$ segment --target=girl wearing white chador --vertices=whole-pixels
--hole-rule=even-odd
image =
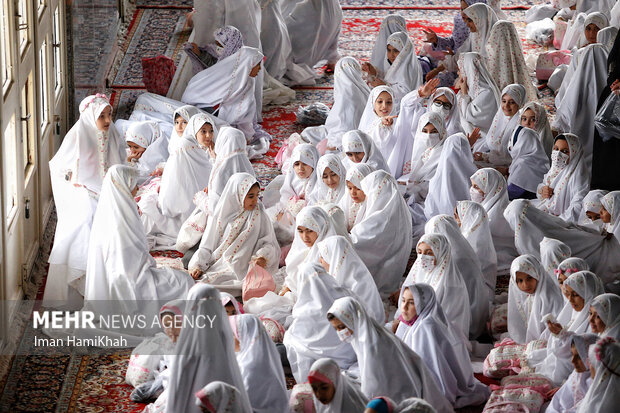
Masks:
[[[308,378],[310,383],[324,383],[331,384],[334,388],[334,394],[332,399],[328,404],[324,404],[313,395],[314,405],[314,409],[318,413],[362,412],[369,398],[362,393],[360,386],[347,376],[342,373],[337,363],[333,360],[329,358],[320,358],[312,364]]]
[[[561,241],[545,237],[544,237],[540,244],[540,261],[546,271],[552,278],[557,279],[556,271],[561,263],[565,260],[572,257],[572,253],[569,247]]]
[[[253,125],[257,115],[261,108],[254,95],[256,77],[251,77],[250,74],[254,67],[262,62],[263,56],[259,50],[252,47],[243,46],[239,51],[192,77],[182,97],[182,101],[198,107],[214,107],[218,104],[217,116],[243,132],[249,145],[254,140],[255,130]],[[262,153],[262,149],[268,149],[260,147]],[[251,152],[251,156],[256,154]]]
[[[537,194],[538,199],[537,208],[570,222],[577,223],[582,207],[582,202],[589,189],[590,172],[586,166],[581,142],[577,136],[568,133],[559,135],[556,140],[564,138],[568,145],[569,153],[566,161],[566,155],[558,150],[553,150],[551,168],[544,177],[538,189]],[[542,188],[546,186],[553,188],[552,197],[543,199]]]
[[[489,131],[495,114],[500,107],[500,92],[487,68],[483,58],[479,53],[472,52],[461,54],[458,61],[458,65],[461,79],[466,79],[467,94],[461,89],[457,95],[457,103],[459,110],[461,125],[465,133],[470,134],[473,132],[474,128],[478,127],[483,135]],[[485,6],[482,4],[476,4],[472,7],[480,5]],[[476,33],[472,33],[471,37]]]
[[[474,52],[478,53],[483,57],[487,58],[487,44],[493,27],[498,21],[498,17],[494,10],[489,5],[482,3],[475,3],[463,10],[462,13],[472,20],[476,28],[476,32],[472,32],[458,50],[459,54],[463,54],[469,52]]]
[[[159,164],[166,161],[168,157],[168,141],[162,132],[157,122],[149,121],[143,121],[141,122],[130,122],[124,135],[126,142],[131,142],[145,149],[139,159],[134,159],[129,164],[148,174],[153,172]]]
[[[383,123],[384,117],[377,114],[375,110],[375,103],[379,97],[383,92],[388,93],[392,102],[392,107],[391,112],[386,116],[395,116],[398,112],[398,106],[395,99],[395,93],[391,87],[387,86],[378,86],[373,88],[369,96],[363,113],[360,122],[358,129],[369,135],[385,159],[389,157],[395,143],[393,139],[393,124],[387,125]]]
[[[459,116],[459,112],[456,102],[456,95],[452,89],[445,87],[436,88],[427,99],[420,96],[421,87],[406,94],[400,102],[399,114],[395,121],[392,134],[395,144],[387,160],[390,171],[396,179],[411,172],[411,156],[415,140],[415,136],[420,117],[427,112],[437,112],[443,117],[448,137],[462,131]],[[448,102],[442,102],[438,98],[445,97]],[[450,106],[448,109],[444,105]]]
[[[288,398],[284,373],[280,357],[275,345],[259,318],[251,314],[233,315],[229,319],[234,337],[238,340],[240,351],[236,354],[242,378],[252,406],[252,411],[256,413],[279,412],[288,412]]]
[[[76,309],[80,308],[84,289],[84,277],[87,266],[88,247],[92,222],[104,176],[111,165],[125,163],[125,143],[111,120],[111,106],[105,95],[93,95],[85,98],[80,104],[80,118],[66,135],[59,150],[49,162],[51,183],[58,216],[53,246],[49,259],[50,264],[44,297],[45,301],[59,301],[55,305],[66,305]],[[110,109],[110,124],[108,130],[99,130],[97,123],[98,119],[104,120],[106,107]]]
[[[210,119],[201,113],[192,117],[184,133],[183,142],[175,152],[170,155],[162,176],[159,193],[150,193],[142,198],[139,203],[142,214],[141,219],[151,243],[163,247],[169,247],[175,244],[178,233],[183,223],[190,215],[194,209],[193,200],[195,193],[207,187],[212,167],[210,157],[196,138],[197,134],[205,123],[209,123]]]
[[[431,285],[436,293],[437,299],[449,320],[460,329],[464,336],[467,336],[470,330],[471,318],[470,304],[468,295],[463,293],[467,288],[462,276],[457,268],[451,252],[452,248],[445,236],[440,234],[430,233],[422,236],[418,242],[417,247],[420,248],[420,244],[425,243],[431,248],[433,255],[418,254],[416,259],[406,279],[404,284],[423,283]],[[483,304],[488,305],[487,300]]]
[[[492,168],[484,168],[479,170],[471,176],[471,181],[477,185],[483,194],[473,188],[470,189],[470,195],[475,197],[470,199],[479,203],[483,206],[487,213],[492,236],[497,258],[498,273],[505,273],[509,270],[512,260],[519,255],[515,247],[514,231],[508,224],[504,215],[504,211],[509,203],[506,180],[500,172]]]
[[[583,198],[582,205],[582,209],[578,220],[576,223],[580,225],[588,226],[602,230],[605,225],[600,218],[600,211],[602,206],[601,199],[609,192],[605,190],[592,190]],[[593,221],[587,214],[587,212],[594,213],[595,215]]]
[[[346,220],[347,230],[350,232],[354,226],[360,222],[363,218],[367,203],[366,200],[360,203],[355,202],[351,197],[347,189],[347,192],[340,201],[339,206],[344,212]],[[348,167],[345,179],[358,189],[362,189],[361,182],[366,176],[375,171],[375,169],[365,163],[358,163]]]
[[[487,399],[490,393],[487,387],[474,378],[473,371],[470,363],[466,337],[446,317],[436,297],[435,291],[430,285],[422,283],[405,283],[401,290],[399,306],[403,300],[403,291],[408,288],[413,297],[415,309],[417,316],[412,320],[412,324],[400,321],[395,335],[403,341],[424,360],[430,372],[434,375],[435,379],[443,393],[451,404],[456,408],[473,405],[479,405]]]
[[[317,164],[317,180],[313,192],[310,197],[313,203],[319,204],[330,203],[339,203],[345,196],[349,196],[346,193],[346,170],[341,161],[341,156],[334,154],[324,154],[319,160]],[[337,188],[331,188],[326,185],[323,179],[323,176],[327,168],[338,176],[339,182]]]
[[[198,250],[193,256],[188,266],[189,270],[198,269],[203,273],[202,281],[222,287],[240,289],[252,261],[257,259],[264,258],[266,262],[266,269],[273,275],[277,270],[280,258],[280,251],[271,222],[260,202],[256,203],[253,209],[247,210],[244,204],[250,190],[259,185],[255,177],[247,173],[236,173],[228,181],[212,217],[209,221]]]
[[[379,322],[383,322],[385,318],[385,311],[376,285],[370,273],[362,260],[345,237],[341,236],[331,236],[318,243],[320,258],[328,264],[326,270],[330,275],[334,276],[339,285],[349,290],[363,303],[369,315]]]
[[[469,331],[464,331],[471,339],[475,339],[481,335],[486,329],[486,325],[489,315],[489,304],[493,301],[495,293],[485,282],[479,262],[476,253],[461,233],[457,223],[451,215],[439,215],[430,219],[425,226],[425,233],[430,234],[432,233],[444,235],[450,245],[452,261],[464,282],[466,286],[469,299],[471,319]]]
[[[196,400],[196,405],[206,409],[207,407],[212,409],[217,413],[251,413],[251,407],[244,406],[243,401],[238,389],[226,383],[219,381],[212,381],[195,394]]]
[[[343,16],[340,4],[335,0],[304,0],[299,2],[285,19],[291,41],[294,63],[305,64],[312,67],[322,60],[327,60],[328,64],[335,64],[338,60],[339,56],[337,48]]]
[[[600,295],[593,300],[590,306],[595,309],[600,319],[605,325],[605,330],[598,335],[602,337],[611,337],[616,340],[620,340],[620,296],[610,293],[606,293]]]
[[[603,412],[612,412],[616,410],[620,399],[618,392],[620,385],[620,344],[615,340],[609,338],[598,341],[595,346],[590,346],[589,356],[590,362],[596,372],[591,385],[579,406],[576,413]]]
[[[537,132],[546,154],[550,159],[555,138],[554,138],[548,118],[548,114],[545,106],[536,101],[532,101],[525,104],[520,110],[519,115],[523,119],[526,111],[531,110],[535,116],[535,123],[533,129]]]
[[[221,303],[220,295],[217,289],[206,284],[198,283],[188,292],[186,309],[184,315],[187,319],[192,320],[208,319],[213,320],[209,325],[208,334],[205,334],[205,329],[199,327],[201,323],[190,324],[183,326],[176,345],[177,356],[171,368],[169,390],[165,413],[200,413],[201,409],[194,403],[194,394],[204,387],[206,382],[221,381],[233,386],[238,390],[243,409],[239,411],[244,413],[252,411],[248,395],[245,388],[235,354],[233,337],[227,315]]]
[[[511,266],[508,299],[508,336],[517,343],[525,344],[533,340],[538,340],[547,326],[542,320],[545,315],[552,314],[555,318],[559,314],[564,304],[561,292],[555,282],[544,270],[538,259],[532,255],[521,255],[514,260]],[[516,277],[516,272],[521,272],[537,280],[533,294],[525,292],[517,287]]]
[[[363,79],[360,63],[353,57],[346,56],[340,59],[336,64],[334,71],[334,102],[330,110],[324,125],[304,129],[303,136],[310,135],[313,141],[320,141],[328,138],[327,147],[333,149],[340,149],[342,145],[342,138],[343,134],[358,127],[367,101],[370,94],[370,88]]]
[[[397,32],[407,33],[408,31],[406,21],[401,15],[395,14],[391,14],[386,16],[381,23],[378,34],[373,47],[370,63],[377,71],[378,76],[381,77],[388,71],[391,66],[387,59],[387,55],[386,51],[388,38],[393,34]]]
[[[166,302],[186,296],[194,282],[185,272],[169,268],[157,268],[156,262],[149,253],[147,241],[139,216],[133,193],[137,185],[137,173],[132,167],[116,165],[110,168],[105,178],[98,207],[93,222],[89,247],[88,263],[84,296],[87,308],[99,313],[108,314],[112,308],[106,308],[105,300],[113,300],[123,307],[122,313],[132,315],[141,313],[141,300],[149,300]]]
[[[287,355],[294,376],[297,382],[304,382],[307,378],[311,365],[317,360],[324,357],[330,358],[337,362],[341,369],[346,370],[355,363],[356,357],[349,343],[341,342],[336,332],[331,326],[326,316],[330,307],[338,298],[350,296],[351,292],[338,284],[334,277],[326,273],[322,266],[318,263],[307,262],[300,267],[299,296],[293,308],[293,322],[285,334],[283,342],[286,347]]]
[[[478,257],[485,283],[494,297],[497,275],[497,257],[492,238],[488,216],[483,206],[476,202],[467,200],[457,202],[456,211],[461,232],[475,251]]]
[[[350,342],[358,359],[362,392],[369,398],[385,395],[399,402],[409,397],[419,397],[424,399],[434,406],[440,412],[453,412],[452,407],[437,385],[435,379],[418,354],[385,328],[382,323],[377,322],[369,316],[363,306],[355,299],[351,297],[336,299],[327,313],[339,319],[346,328],[339,331],[347,331],[346,340]]]
[[[601,204],[604,209],[609,213],[610,217],[610,222],[605,225],[606,231],[611,234],[613,234],[617,240],[620,240],[620,191],[612,191],[601,198]]]
[[[424,202],[424,212],[426,217],[430,219],[432,217],[439,214],[448,214],[452,215],[455,207],[458,201],[469,199],[470,176],[477,171],[472,155],[471,149],[468,139],[461,133],[448,137],[445,141],[437,165],[435,173],[428,183],[429,187],[427,196]]]
[[[500,166],[505,166],[510,165],[512,159],[508,150],[508,146],[514,130],[519,124],[521,118],[519,111],[508,117],[500,106],[495,116],[487,135],[477,140],[474,144],[473,151],[482,153],[482,158],[493,165]],[[512,99],[517,105],[521,109],[527,100],[526,90],[524,86],[517,84],[510,84],[503,89],[501,95],[501,100],[508,98]]]
[[[418,60],[413,43],[406,32],[395,32],[387,38],[387,43],[400,52],[386,71],[383,77],[385,84],[393,89],[395,98],[394,104],[398,105],[401,99],[409,92],[416,89],[423,83],[422,74],[422,69]]]
[[[398,191],[396,182],[390,174],[384,171],[375,171],[366,176],[361,182],[362,189],[366,196],[366,205],[363,218],[351,229],[351,240],[356,252],[364,262],[374,279],[381,296],[385,297],[398,289],[399,284],[402,279],[412,247],[411,230],[411,216],[404,200]]]
[[[342,152],[363,152],[364,156],[360,162],[367,164],[376,170],[381,170],[388,171],[387,163],[381,152],[370,136],[366,133],[360,130],[352,130],[344,133],[342,140]],[[348,169],[356,163],[346,156],[343,160],[343,165]]]
[[[613,282],[620,271],[620,244],[615,237],[610,238],[599,230],[566,222],[559,218],[546,213],[538,209],[528,200],[514,200],[505,210],[504,215],[509,225],[514,231],[515,246],[520,253],[538,255],[540,244],[544,237],[556,239],[566,244],[571,250],[572,256],[581,258],[588,262],[592,272],[596,273],[606,284]]]
[[[510,196],[514,196],[512,190],[523,193],[519,197],[527,195],[522,190],[529,192],[531,196],[536,193],[538,186],[543,180],[545,174],[549,169],[549,161],[547,155],[536,131],[519,125],[515,130],[509,142],[508,151],[512,159],[509,169],[509,173],[507,181]]]
[[[598,276],[588,271],[582,271],[570,275],[564,282],[564,286],[568,286],[585,302],[583,307],[580,311],[575,310],[571,303],[567,302],[557,317],[557,323],[561,325],[562,329],[558,334],[554,334],[548,329],[543,333],[542,338],[547,340],[547,345],[545,349],[535,351],[533,355],[528,355],[528,365],[536,367],[536,372],[545,375],[554,383],[558,385],[567,379],[573,368],[571,361],[571,336],[575,334],[582,334],[591,332],[589,321],[589,310],[593,299],[604,292],[603,284]]]

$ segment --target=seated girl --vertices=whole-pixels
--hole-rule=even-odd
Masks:
[[[516,84],[512,84],[507,86],[502,90],[500,110],[497,111],[488,134],[483,138],[477,140],[473,145],[474,157],[474,161],[489,163],[493,166],[509,166],[512,160],[508,151],[508,144],[514,130],[518,125],[520,120],[519,110],[525,103],[527,99],[526,90],[522,85]]]
[[[613,234],[617,240],[620,240],[620,191],[612,191],[601,198],[601,207],[600,214],[601,220],[605,225],[605,229],[608,234]]]
[[[343,165],[348,169],[355,164],[364,162],[376,170],[388,171],[387,163],[381,152],[376,145],[371,137],[361,130],[351,130],[343,135],[342,143],[343,151],[346,156],[343,160]]]
[[[607,338],[598,341],[595,345],[591,346],[589,352],[590,370],[592,374],[592,381],[590,387],[577,408],[576,413],[597,412],[609,412],[613,411],[617,408],[618,396],[617,389],[620,385],[620,345],[616,339]]]
[[[512,159],[512,161],[508,169],[507,188],[510,201],[518,198],[531,199],[535,199],[538,187],[543,180],[544,175],[549,169],[549,163],[548,158],[540,141],[537,133],[531,129],[519,126],[513,133],[509,142],[508,151]]]
[[[288,411],[288,398],[284,373],[279,352],[259,318],[249,314],[231,316],[229,320],[235,342],[235,349],[240,370],[244,385],[249,397],[253,412],[260,412],[264,413],[276,411]]]
[[[416,247],[417,257],[403,285],[422,283],[429,284],[434,290],[439,304],[442,308],[449,320],[452,320],[455,326],[460,329],[460,333],[466,338],[470,332],[471,316],[469,297],[466,293],[467,287],[458,268],[451,255],[451,246],[444,235],[431,233],[421,236]]]
[[[318,159],[317,166],[317,179],[316,184],[310,198],[314,204],[333,203],[339,203],[346,194],[346,170],[341,161],[341,157],[335,154],[327,154]]]
[[[308,377],[312,363],[321,358],[328,357],[334,360],[343,370],[347,370],[355,363],[356,355],[348,342],[342,342],[334,329],[330,328],[329,322],[325,317],[331,305],[339,298],[348,296],[352,293],[338,284],[334,277],[326,273],[321,264],[308,262],[300,266],[299,277],[298,298],[293,308],[293,322],[285,333],[283,341],[295,380],[301,382]]]
[[[571,362],[574,369],[566,381],[554,394],[545,412],[548,413],[574,413],[591,385],[592,379],[590,373],[590,364],[588,356],[589,348],[596,343],[598,336],[595,334],[587,333],[572,336],[570,339],[571,343]]]
[[[228,410],[232,412],[247,413],[253,412],[250,407],[244,407],[243,399],[237,388],[231,385],[221,381],[212,381],[200,390],[195,393],[195,403],[202,413],[206,413],[224,411]]]
[[[589,317],[589,309],[594,298],[598,296],[604,292],[603,284],[598,276],[588,271],[582,271],[569,276],[564,283],[564,287],[569,297],[567,302],[557,317],[557,321],[546,321],[547,329],[540,338],[547,340],[547,345],[545,349],[537,350],[528,355],[528,365],[535,367],[536,372],[544,375],[558,386],[566,380],[571,372],[570,359],[570,337],[575,334],[582,334],[590,332]]]
[[[495,295],[495,291],[497,276],[497,255],[494,246],[490,228],[490,223],[487,214],[482,205],[472,201],[467,200],[457,202],[454,216],[460,228],[462,234],[472,247],[478,257],[485,282],[488,287]]]
[[[254,176],[246,173],[237,173],[230,178],[215,209],[213,217],[209,221],[198,250],[191,259],[188,268],[192,278],[240,293],[243,281],[252,263],[266,269],[272,274],[277,271],[280,258],[280,251],[272,225],[259,200],[260,187]]]
[[[359,223],[363,218],[366,206],[366,196],[364,192],[361,188],[361,181],[367,176],[375,170],[366,163],[357,163],[348,168],[346,175],[346,193],[341,200],[339,204],[345,215],[348,233],[352,231],[353,226]]]
[[[184,48],[192,63],[193,75],[213,65],[238,51],[243,45],[243,37],[240,31],[235,27],[230,25],[219,28],[213,32],[213,43],[209,43],[204,46],[201,46],[195,43],[185,43]]]
[[[145,174],[149,174],[154,171],[161,163],[166,161],[168,157],[167,140],[163,135],[157,122],[151,121],[135,122],[127,121],[121,126],[118,120],[116,123],[123,132],[126,143],[126,163],[133,167],[137,168]]]
[[[456,408],[482,404],[488,397],[490,393],[488,387],[479,382],[474,376],[467,348],[467,340],[445,315],[436,297],[434,289],[430,285],[422,283],[405,283],[402,288],[399,300],[400,316],[394,323],[396,327],[395,335],[404,341],[423,360],[435,379],[446,398]]]
[[[341,236],[331,236],[318,243],[319,253],[319,262],[324,267],[325,271],[334,277],[339,285],[351,291],[360,301],[365,303],[366,308],[370,316],[379,322],[385,321],[385,312],[383,304],[375,283],[370,273],[362,260],[345,237]]]
[[[370,60],[370,65],[376,69],[377,73],[381,73],[380,77],[387,72],[391,65],[391,63],[387,58],[387,51],[386,47],[388,38],[393,34],[397,32],[408,33],[407,24],[405,18],[398,14],[389,14],[382,20],[377,37],[374,44]]]
[[[592,332],[597,334],[601,337],[610,337],[616,340],[620,340],[620,296],[610,293],[606,293],[600,295],[593,300],[590,307],[590,316],[589,321]]]
[[[559,288],[544,270],[537,258],[532,255],[521,255],[513,261],[510,271],[510,279],[508,295],[508,336],[517,343],[523,344],[539,339],[547,325],[542,320],[545,315],[550,314],[554,317],[558,317],[563,305],[563,299]]]
[[[300,144],[294,148],[290,161],[293,166],[293,171],[289,172],[285,177],[285,181],[280,190],[280,199],[279,203],[270,209],[270,214],[276,228],[278,239],[282,245],[288,245],[291,241],[293,237],[295,219],[300,210],[309,204],[312,200],[311,195],[315,188],[318,177],[315,170],[319,159],[319,155],[316,147],[310,144]]]
[[[144,195],[139,202],[139,206],[142,213],[141,219],[151,244],[164,248],[168,248],[174,245],[181,226],[190,215],[194,209],[192,200],[196,192],[200,191],[207,187],[212,166],[207,147],[212,143],[212,136],[208,131],[211,126],[209,116],[198,114],[192,117],[185,131],[182,143],[174,153],[170,154],[161,181],[159,192],[150,192]]]
[[[235,315],[244,314],[243,307],[231,293],[221,292],[221,302],[225,309],[227,315],[230,316]]]
[[[581,271],[589,271],[590,267],[586,261],[580,258],[575,257],[567,258],[560,263],[555,271],[555,277],[562,291],[564,298],[565,304],[568,303],[569,295],[567,291],[564,287],[564,283],[568,277],[572,276],[571,275]]]
[[[335,300],[327,312],[327,318],[342,342],[351,343],[359,364],[361,387],[363,393],[368,397],[376,397],[380,395],[385,395],[399,402],[409,397],[419,397],[425,399],[439,411],[444,412],[453,412],[452,407],[438,386],[435,379],[418,354],[385,328],[383,324],[376,321],[369,316],[363,306],[355,299],[351,297],[346,297]]]
[[[577,224],[588,226],[602,231],[604,224],[601,220],[600,211],[602,207],[601,200],[609,191],[604,190],[592,190],[583,198],[582,205],[582,209]]]
[[[520,125],[536,131],[547,155],[550,159],[554,143],[554,139],[548,119],[548,114],[545,106],[537,102],[529,102],[520,110]]]
[[[341,412],[361,412],[364,408],[369,398],[363,394],[358,384],[341,372],[340,368],[336,362],[329,358],[320,358],[312,364],[309,375],[307,379],[312,387],[314,398],[313,396],[315,410],[319,413],[336,411]]]
[[[406,32],[396,32],[389,36],[386,43],[386,57],[390,65],[385,73],[379,73],[376,68],[369,63],[362,64],[362,70],[368,73],[372,77],[368,84],[372,87],[384,85],[390,86],[394,92],[395,105],[398,105],[401,99],[409,92],[418,88],[423,83],[422,74],[422,69],[416,55],[414,46]]]
[[[257,118],[257,113],[261,108],[256,101],[254,92],[255,86],[255,79],[261,69],[263,55],[259,50],[251,47],[243,46],[240,50],[212,66],[200,72],[190,79],[181,100],[198,107],[207,109],[217,107],[216,112],[217,116],[243,132],[249,147],[249,157],[253,158],[264,154],[268,148],[268,143],[263,131],[255,122]],[[255,137],[259,140],[255,143]]]
[[[564,243],[556,239],[544,237],[540,244],[540,261],[544,269],[552,278],[556,279],[556,270],[561,262],[570,257],[571,257],[572,253],[569,247]]]
[[[389,86],[378,86],[373,88],[367,101],[365,109],[360,121],[358,129],[369,135],[385,159],[388,159],[393,148],[394,144],[392,132],[395,117],[397,117],[398,107],[394,101],[394,92]]]
[[[371,273],[382,297],[386,297],[398,288],[403,275],[412,246],[412,225],[411,216],[404,200],[397,189],[397,185],[393,177],[386,172],[384,170],[372,172],[361,181],[361,188],[365,195],[366,208],[360,222],[353,226],[351,233],[352,245]]]
[[[401,100],[399,114],[395,121],[393,132],[394,146],[387,160],[390,171],[396,179],[411,172],[411,154],[413,149],[415,133],[417,129],[420,117],[427,112],[436,112],[444,118],[447,133],[448,137],[462,131],[456,101],[456,95],[452,89],[445,87],[435,88],[439,83],[438,79],[433,79],[409,93]]]
[[[590,173],[585,163],[581,142],[577,136],[568,133],[556,136],[551,159],[551,168],[545,175],[536,192],[539,202],[535,204],[539,209],[561,218],[569,222],[577,223],[581,211],[583,199],[589,190],[590,178]]]

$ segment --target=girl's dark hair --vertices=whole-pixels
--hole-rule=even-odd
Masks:
[[[335,315],[331,313],[327,313],[327,317],[328,321],[330,321],[336,318],[336,316]]]
[[[249,188],[252,189],[254,187],[258,187],[260,191],[260,184],[257,182],[256,182]]]
[[[174,117],[174,121],[176,121],[180,116],[182,119],[182,115],[178,113],[176,113]]]
[[[554,139],[554,143],[559,140],[563,140],[567,142],[566,136],[562,134],[559,135],[555,137],[557,138]]]

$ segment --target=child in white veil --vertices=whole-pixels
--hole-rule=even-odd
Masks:
[[[392,135],[394,120],[398,112],[398,107],[395,101],[394,91],[388,86],[378,86],[373,88],[368,98],[358,129],[369,135],[385,159],[388,159],[395,143]]]
[[[347,230],[350,232],[354,226],[362,220],[366,206],[366,196],[362,190],[361,181],[375,169],[365,163],[357,163],[348,168],[346,175],[346,193],[341,200],[339,204],[345,215],[346,219]]]
[[[394,33],[399,32],[407,33],[408,32],[406,20],[400,14],[391,14],[386,16],[381,23],[377,37],[374,44],[370,60],[370,64],[375,68],[379,77],[381,77],[388,71],[390,64],[387,59],[386,48],[388,38]]]

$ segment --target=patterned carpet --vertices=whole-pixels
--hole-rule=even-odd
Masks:
[[[123,380],[130,350],[99,356],[17,356],[13,358],[9,375],[0,379],[0,412],[140,412],[145,405],[130,402],[128,396],[132,389]],[[137,7],[123,48],[126,52],[111,88],[105,92],[112,97],[116,118],[128,118],[138,96],[145,91],[142,81],[141,57],[164,54],[178,61],[181,47],[191,32],[185,26],[185,14],[192,6],[194,0],[137,0]],[[422,28],[429,27],[441,34],[450,32],[455,10],[438,10],[457,6],[458,2],[448,4],[434,0],[417,1],[413,8],[411,0],[341,0],[344,10],[343,30],[339,46],[341,55],[349,55],[367,61],[382,18],[394,8],[407,19],[410,36],[421,45]],[[301,127],[294,123],[297,107],[318,101],[330,104],[332,97],[333,77],[320,78],[317,86],[297,89],[296,100],[288,105],[268,108],[264,113],[264,128],[275,137],[265,159],[253,162],[262,185],[266,186],[278,173],[274,158],[283,141],[292,133],[301,131]],[[507,7],[530,6],[535,0],[505,0],[501,3]],[[525,10],[505,10],[510,20],[523,21]],[[541,50],[533,45],[524,43],[526,54]],[[505,276],[497,282],[499,291],[506,288],[507,280]],[[43,246],[44,258],[51,248],[51,235],[48,243]],[[525,25],[518,22],[517,27],[523,37]],[[550,103],[550,92],[543,92],[547,95],[545,102]],[[33,331],[27,331],[23,339],[31,335]],[[162,253],[164,259],[174,257]]]

